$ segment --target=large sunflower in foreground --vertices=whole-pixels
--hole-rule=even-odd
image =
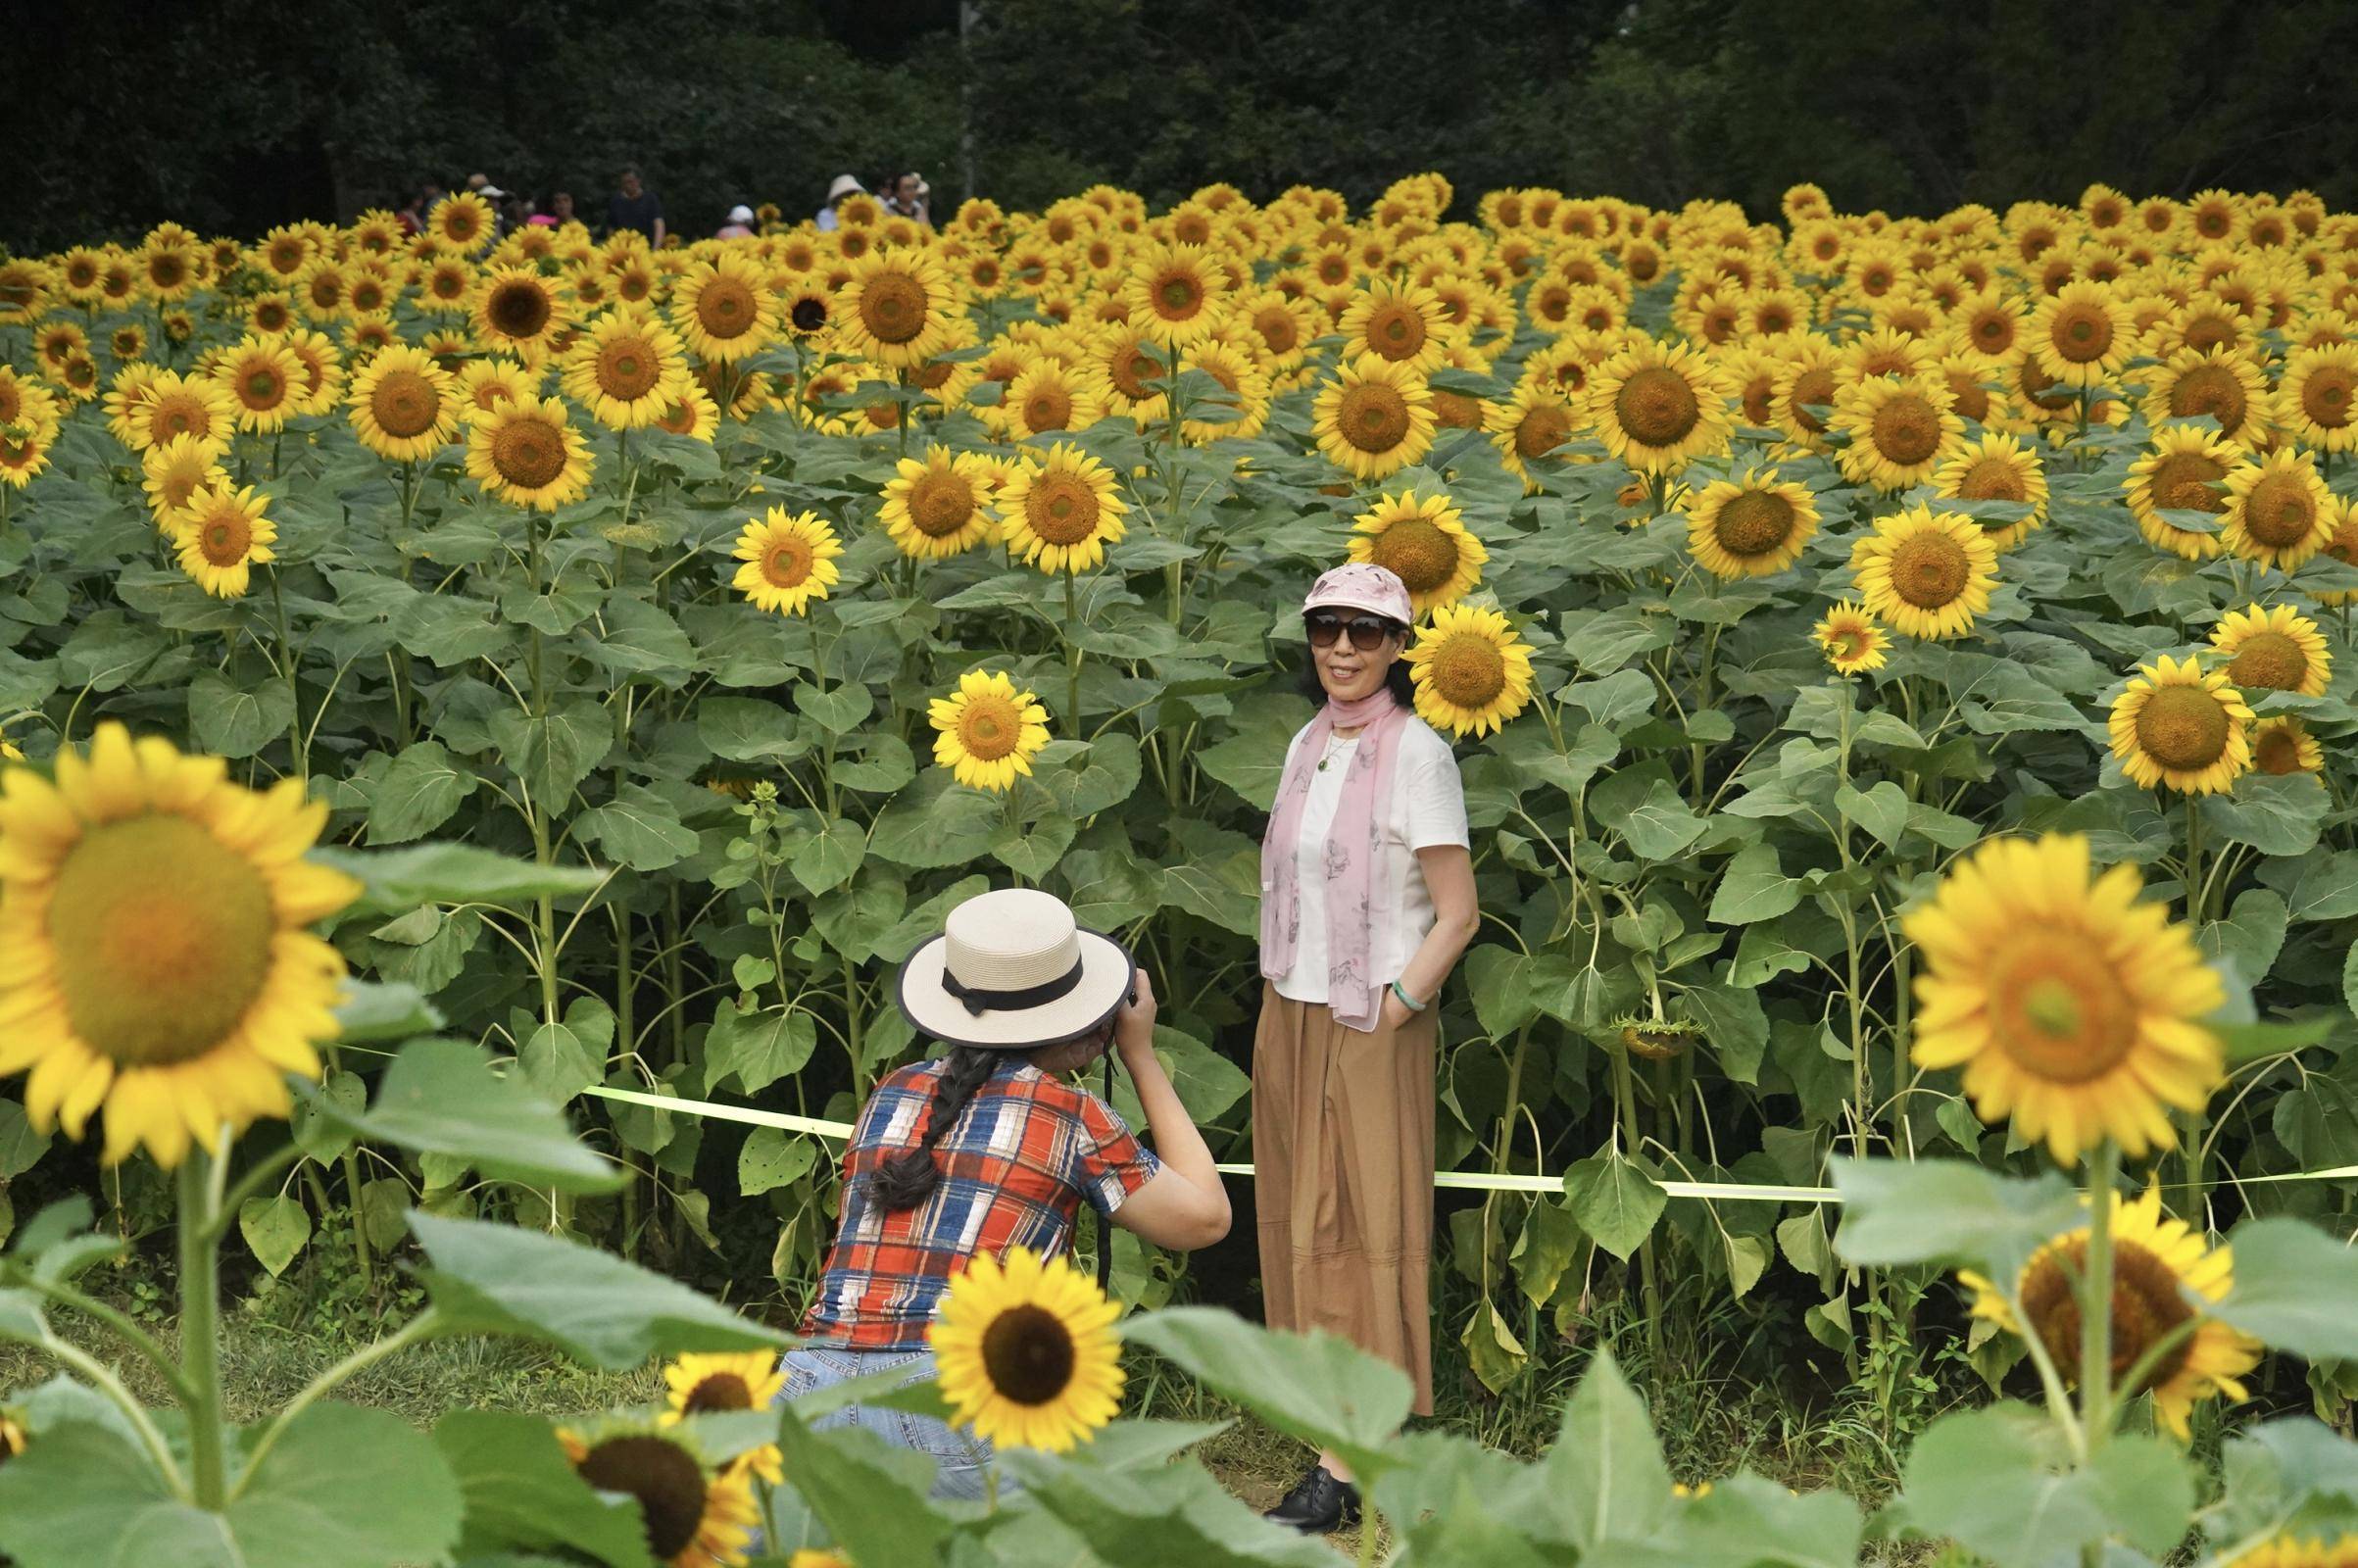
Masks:
[[[955,454],[939,445],[930,447],[922,460],[904,457],[897,466],[896,476],[884,486],[879,518],[903,554],[919,560],[952,557],[988,540],[992,531],[990,466],[986,460],[971,454]]]
[[[2264,377],[2247,352],[2228,345],[2207,349],[2180,348],[2161,365],[2146,371],[2146,393],[2142,407],[2148,422],[2159,434],[2172,419],[2196,419],[2229,442],[2247,446],[2261,435],[2269,403]]]
[[[266,515],[265,503],[252,486],[234,490],[225,479],[198,487],[172,518],[179,565],[209,595],[223,598],[242,596],[249,588],[251,567],[274,561],[275,524]]]
[[[1725,450],[1734,432],[1728,410],[1731,390],[1723,373],[1705,355],[1685,344],[1669,345],[1647,337],[1629,346],[1596,368],[1588,387],[1589,414],[1597,436],[1613,456],[1637,473],[1677,474],[1694,459]]]
[[[677,335],[644,307],[619,307],[599,318],[577,337],[564,355],[561,383],[566,394],[586,407],[601,423],[617,430],[639,429],[654,424],[684,396],[691,379],[685,351]]]
[[[2213,650],[2228,662],[2226,674],[2239,690],[2283,690],[2310,697],[2324,696],[2329,683],[2333,660],[2317,624],[2284,604],[2267,608],[2255,605],[2223,615],[2210,637]]]
[[[151,447],[142,455],[143,487],[158,527],[168,532],[176,531],[176,522],[192,496],[201,488],[216,483],[226,484],[229,476],[220,463],[222,449],[216,444],[184,433],[162,445]]]
[[[937,733],[934,756],[938,765],[951,768],[957,783],[1001,794],[1011,788],[1017,775],[1032,772],[1030,760],[1049,743],[1048,711],[1031,691],[1017,689],[1006,671],[974,671],[963,674],[955,693],[929,702],[928,719]]]
[[[1399,576],[1407,589],[1416,614],[1455,603],[1477,585],[1489,551],[1465,526],[1461,514],[1445,492],[1419,498],[1413,489],[1396,496],[1386,495],[1354,519],[1349,559],[1382,565]]]
[[[2183,526],[2162,514],[2172,511],[2220,514],[2227,509],[2223,483],[2245,456],[2239,448],[2201,424],[2178,423],[2156,429],[2150,450],[2132,465],[2124,491],[2133,516],[2147,541],[2186,560],[2198,562],[2218,556],[2223,548],[2219,532]]]
[[[715,1412],[767,1411],[784,1388],[785,1378],[779,1357],[773,1350],[705,1354],[687,1353],[663,1370],[667,1390],[666,1408],[658,1416],[660,1426],[674,1427],[690,1416]],[[773,1486],[782,1481],[782,1455],[774,1445],[750,1449],[735,1462]]]
[[[1812,628],[1811,637],[1825,655],[1830,666],[1839,674],[1846,676],[1868,672],[1885,666],[1891,638],[1858,602],[1845,599],[1836,603]]]
[[[348,398],[351,422],[362,444],[387,461],[412,462],[431,457],[455,437],[460,406],[453,377],[422,350],[405,344],[384,348],[354,374]]]
[[[1364,354],[1355,361],[1337,366],[1335,378],[1321,388],[1312,402],[1312,432],[1320,452],[1360,481],[1378,481],[1422,459],[1431,448],[1436,427],[1432,397],[1426,378],[1411,368]]]
[[[1533,688],[1532,649],[1519,638],[1503,613],[1496,610],[1460,605],[1439,608],[1402,656],[1409,663],[1416,711],[1429,723],[1455,736],[1487,734],[1502,727],[1528,705]]]
[[[541,364],[571,320],[571,306],[557,282],[530,269],[510,267],[492,270],[478,283],[472,301],[472,322],[479,342],[486,351],[511,355],[531,366]]]
[[[2358,344],[2345,342],[2298,349],[2286,359],[2275,405],[2276,418],[2303,444],[2319,451],[2343,452],[2358,446]]]
[[[1963,436],[1963,423],[1954,411],[1954,395],[1943,376],[1929,373],[1904,379],[1873,377],[1842,389],[1837,396],[1834,428],[1849,438],[1837,455],[1842,470],[1853,480],[1886,492],[1904,490],[1931,477],[1947,448]]]
[[[1903,916],[1903,929],[1922,956],[1912,1060],[1929,1069],[1958,1068],[1979,1117],[1993,1125],[2011,1118],[2018,1138],[2044,1145],[2067,1167],[2102,1138],[2112,1137],[2132,1158],[2176,1143],[2168,1110],[2199,1108],[2224,1078],[2223,1047],[2201,1020],[2224,1004],[2225,990],[2185,926],[2173,921],[2165,905],[2139,901],[2140,880],[2133,865],[2093,872],[2085,836],[1996,839],[1952,863],[1934,895]]]
[[[755,354],[771,342],[779,330],[778,303],[761,269],[749,259],[731,251],[697,267],[675,283],[670,303],[672,320],[691,350],[712,364],[730,364]]]
[[[2110,746],[2129,777],[2141,788],[2167,787],[2189,795],[2225,793],[2253,762],[2248,733],[2254,714],[2225,669],[2205,673],[2192,657],[2181,662],[2165,655],[2140,669],[2113,704],[2109,715]]]
[[[1178,244],[1149,248],[1136,256],[1120,294],[1128,309],[1128,325],[1151,334],[1158,342],[1185,348],[1211,334],[1220,322],[1227,273],[1208,251],[1200,245]]]
[[[1340,353],[1352,359],[1364,352],[1428,372],[1442,364],[1448,347],[1447,316],[1439,296],[1432,289],[1408,282],[1380,277],[1355,294],[1337,324],[1346,341]]]
[[[956,286],[938,261],[922,250],[897,249],[872,253],[853,264],[851,280],[842,289],[835,311],[836,329],[847,350],[879,365],[900,368],[916,366],[948,345],[951,317],[960,308]]]
[[[2011,522],[2001,517],[1975,518],[1999,552],[2012,549],[2044,521],[2050,492],[2039,455],[2014,434],[1991,431],[1952,449],[1932,476],[1937,495],[1943,499],[2017,503],[2029,510]]]
[[[2042,369],[2060,383],[2080,389],[2097,385],[2123,368],[2137,345],[2132,315],[2112,287],[2093,282],[2072,282],[2037,306],[2026,333]]]
[[[1705,487],[1690,506],[1689,544],[1695,561],[1722,579],[1771,575],[1792,566],[1816,530],[1820,514],[1810,491],[1798,483],[1780,479],[1776,467],[1747,470],[1740,478],[1717,481]]]
[[[2234,556],[2287,572],[2295,570],[2333,538],[2337,520],[2329,492],[2308,456],[2290,448],[2281,448],[2264,459],[2242,463],[2226,476],[2226,520],[2220,536],[2222,547]]]
[[[305,859],[326,819],[325,804],[308,804],[300,780],[259,794],[228,782],[221,759],[183,756],[162,739],[133,740],[119,722],[100,724],[85,755],[60,751],[53,780],[19,766],[0,774],[0,1077],[30,1068],[23,1102],[37,1132],[59,1126],[78,1141],[93,1113],[105,1107],[104,1160],[114,1164],[141,1144],[168,1169],[193,1145],[212,1148],[224,1122],[234,1130],[291,1109],[285,1075],[320,1076],[315,1044],[337,1034],[333,1011],[345,967],[337,952],[307,929],[358,897],[358,883]]]
[[[714,1471],[685,1433],[639,1421],[616,1419],[585,1432],[562,1427],[558,1436],[580,1478],[596,1491],[628,1494],[639,1503],[648,1551],[663,1568],[731,1568],[746,1561],[746,1548],[759,1518],[746,1467],[733,1465]]]
[[[2238,1401],[2250,1397],[2239,1380],[2256,1366],[2263,1347],[2257,1340],[2205,1314],[2187,1297],[2216,1303],[2232,1287],[2232,1252],[2227,1246],[2212,1248],[2185,1221],[2164,1215],[2157,1187],[2134,1200],[2109,1193],[2112,1262],[2110,1381],[2117,1386],[2151,1351],[2159,1356],[2135,1389],[2119,1390],[2120,1398],[2150,1391],[2160,1422],[2183,1443],[2190,1440],[2189,1414],[2196,1401],[2220,1396]],[[2085,1271],[2092,1229],[2084,1226],[2044,1244],[2025,1264],[2013,1284],[2013,1294],[2067,1388],[2078,1386],[2083,1376],[2079,1278]],[[1970,1312],[2018,1335],[2026,1331],[2003,1293],[1979,1273],[1963,1271],[1959,1280],[1976,1294]]]
[[[515,505],[550,513],[587,493],[593,466],[582,434],[572,426],[566,407],[560,399],[526,396],[509,400],[469,416],[467,472],[492,494]]]
[[[741,563],[731,584],[758,609],[787,614],[805,613],[812,598],[824,598],[841,576],[836,561],[844,551],[831,526],[814,513],[789,514],[783,506],[770,508],[764,517],[748,522],[737,540],[733,555]]]
[[[1919,506],[1878,519],[1873,532],[1856,539],[1849,563],[1866,609],[1880,620],[1910,636],[1938,641],[1965,635],[1988,606],[1996,580],[1996,549],[1988,534],[1967,517]]]
[[[248,337],[222,355],[213,371],[213,379],[233,400],[239,428],[252,431],[272,432],[282,428],[287,418],[298,410],[304,378],[301,364],[282,339]]]
[[[939,1366],[940,1391],[954,1408],[954,1421],[992,1445],[1066,1452],[1116,1415],[1124,1380],[1113,1324],[1119,1311],[1064,1255],[1045,1260],[1024,1247],[1010,1248],[1004,1266],[987,1254],[978,1255],[953,1280],[929,1336]]]
[[[1026,462],[999,492],[995,502],[1002,523],[1001,537],[1011,555],[1047,573],[1077,573],[1103,564],[1107,546],[1125,537],[1127,505],[1118,497],[1114,475],[1100,460],[1072,444],[1060,442],[1053,446],[1045,462]]]

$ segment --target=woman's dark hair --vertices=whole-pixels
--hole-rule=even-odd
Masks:
[[[1105,1027],[1109,1019],[1081,1034],[1020,1051],[956,1046],[947,1053],[928,1114],[927,1125],[918,1143],[875,1168],[866,1177],[871,1198],[888,1213],[914,1207],[931,1196],[943,1178],[935,1148],[958,1122],[971,1100],[1004,1061],[1029,1061],[1036,1054],[1093,1035]]]
[[[1314,704],[1323,705],[1328,697],[1318,674],[1314,654],[1305,644],[1303,662],[1297,673],[1297,691]],[[1403,659],[1396,658],[1387,670],[1386,684],[1402,707],[1414,709],[1414,696],[1409,663]],[[1389,617],[1377,617],[1385,619],[1396,635],[1404,636],[1409,628]]]

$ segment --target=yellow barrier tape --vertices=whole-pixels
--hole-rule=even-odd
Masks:
[[[847,1140],[853,1131],[851,1124],[745,1106],[590,1085],[584,1094],[662,1110],[798,1132],[837,1141]],[[1839,1204],[1842,1200],[1835,1188],[1665,1180],[1656,1183],[1668,1197],[1729,1201],[1768,1201]],[[1436,1173],[1437,1189],[1536,1193],[1561,1193],[1562,1177],[1531,1174],[1490,1174],[1452,1171]],[[2218,1186],[2318,1180],[2358,1179],[2358,1163],[2325,1170],[2215,1179],[2205,1185]],[[1223,1163],[1214,1167],[1223,1174],[1252,1177],[1255,1170],[1250,1163]]]

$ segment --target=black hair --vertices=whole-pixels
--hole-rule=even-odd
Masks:
[[[1323,705],[1329,698],[1318,674],[1314,654],[1305,644],[1303,662],[1297,673],[1297,690],[1313,703]],[[1414,696],[1409,663],[1403,659],[1397,657],[1387,670],[1385,683],[1402,707],[1414,710]],[[1385,621],[1395,634],[1404,638],[1409,628],[1391,617],[1376,616]]]
[[[975,1094],[992,1078],[1002,1063],[1011,1060],[1029,1062],[1036,1054],[1099,1033],[1111,1025],[1111,1014],[1077,1035],[1017,1051],[954,1045],[947,1053],[928,1111],[926,1127],[917,1144],[887,1160],[865,1176],[871,1198],[888,1213],[915,1207],[934,1193],[943,1175],[935,1148],[958,1122]]]

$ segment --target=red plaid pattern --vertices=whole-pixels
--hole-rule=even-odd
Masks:
[[[888,1213],[872,1200],[863,1176],[918,1143],[926,1129],[943,1064],[938,1059],[903,1067],[881,1082],[861,1111],[845,1153],[842,1218],[821,1281],[799,1331],[810,1340],[858,1348],[920,1348],[950,1279],[978,1253],[1000,1257],[1018,1244],[1046,1256],[1067,1250],[1080,1201],[1108,1216],[1162,1167],[1102,1098],[1012,1060],[977,1090],[958,1123],[935,1147],[944,1177],[931,1197],[912,1208]]]

